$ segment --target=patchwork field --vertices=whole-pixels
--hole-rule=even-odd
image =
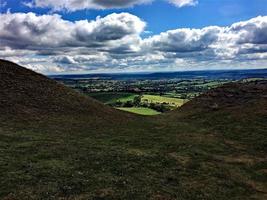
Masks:
[[[176,97],[170,96],[172,95],[165,96],[149,94],[142,94],[123,92],[98,92],[96,93],[90,93],[88,94],[89,96],[98,100],[105,104],[109,105],[118,109],[137,114],[144,115],[156,115],[166,111],[175,109],[176,108],[181,106],[189,100],[185,99],[184,99]],[[165,106],[165,111],[164,109]]]

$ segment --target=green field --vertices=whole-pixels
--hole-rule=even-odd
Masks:
[[[187,100],[187,101],[198,96],[199,96],[200,93],[198,92],[191,92],[181,93],[170,92],[166,93],[162,96],[172,98],[177,98],[182,100],[186,98]]]
[[[88,94],[89,96],[98,100],[102,102],[102,103],[109,104],[114,103],[118,101],[123,102],[132,101],[136,95],[131,93],[117,92],[98,92],[96,93],[90,93]]]
[[[161,113],[149,108],[137,107],[126,108],[118,107],[117,109],[125,111],[130,112],[137,114],[144,115],[156,115]]]
[[[147,100],[149,104],[150,103],[164,103],[164,102],[171,105],[172,106],[179,107],[183,105],[187,100],[175,98],[168,97],[155,95],[143,95],[142,100],[143,102]]]
[[[194,86],[203,87],[207,87],[212,88],[217,87],[224,84],[228,82],[229,81],[222,82],[212,81],[214,82],[210,82],[197,84]]]
[[[89,96],[98,100],[106,104],[107,104],[118,102],[122,102],[133,101],[135,96],[139,96],[137,94],[120,92],[101,92],[97,93],[90,93],[88,94]],[[162,96],[156,95],[151,95],[145,94],[143,95],[142,96],[142,102],[144,102],[147,100],[148,103],[164,103],[164,102],[171,105],[172,106],[179,107],[184,104],[187,100],[171,97]]]
[[[148,94],[141,95],[141,104],[137,106],[137,105],[128,106],[118,105],[113,105],[117,102],[125,103],[128,102],[133,102],[135,97],[140,95],[134,93],[114,92],[99,92],[97,93],[91,93],[88,95],[102,102],[103,103],[108,104],[115,107],[119,107],[120,110],[122,110],[142,115],[156,115],[161,113],[165,111],[163,111],[156,109],[153,107],[143,106],[143,104],[148,104],[152,103],[157,104],[164,104],[168,106],[172,109],[176,108],[181,106],[189,100],[168,96],[164,96]]]
[[[139,95],[129,93],[129,95],[124,97],[121,97],[115,100],[118,101],[123,102],[132,101],[135,99],[133,98]]]

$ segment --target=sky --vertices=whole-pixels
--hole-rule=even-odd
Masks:
[[[219,69],[244,69],[267,68],[267,0],[135,0],[0,0],[0,58],[13,61],[38,72],[46,74],[71,73],[126,72],[159,71],[207,70]]]

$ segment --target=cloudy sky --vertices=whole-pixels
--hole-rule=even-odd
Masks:
[[[0,58],[13,61],[36,71],[47,74],[60,73],[120,72],[163,71],[198,70],[207,69],[240,69],[267,68],[267,0],[122,0],[0,0]]]

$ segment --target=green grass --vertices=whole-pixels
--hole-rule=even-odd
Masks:
[[[266,122],[264,116],[257,118],[252,118],[252,114],[248,115],[244,120],[229,118],[229,113],[201,113],[192,119],[184,117],[178,113],[170,116],[160,115],[153,118],[139,116],[127,122],[122,118],[120,123],[114,122],[109,123],[100,119],[94,122],[90,116],[69,115],[51,116],[46,120],[18,123],[0,120],[0,199],[115,199],[134,199],[138,200],[149,199],[171,199],[192,200],[203,199],[207,200],[244,199],[264,199],[267,177],[266,173],[267,163],[265,155],[266,137]]]
[[[248,135],[250,139],[266,135],[266,125],[264,118],[256,120],[247,131],[245,124],[249,124],[245,121],[229,119],[229,114],[209,115],[208,114],[192,120],[177,116],[170,116],[158,115],[159,119],[140,116],[132,121],[117,123],[106,123],[100,120],[88,124],[91,120],[90,115],[82,116],[57,116],[37,122],[29,121],[27,125],[0,121],[0,199],[123,199],[134,199],[138,200],[149,199],[171,199],[192,200],[203,199],[207,200],[242,199],[264,199],[264,190],[266,186],[267,176],[264,171],[267,166],[266,160],[262,160],[265,155],[263,150],[254,151],[251,140],[241,139]],[[266,141],[265,137],[257,139],[261,141]],[[248,134],[253,128],[253,134]],[[261,144],[258,148],[264,148]]]
[[[96,93],[90,93],[88,94],[89,96],[98,100],[102,102],[103,103],[107,104],[114,103],[117,101],[123,102],[132,101],[136,95],[131,93],[117,92],[98,92]]]
[[[14,76],[14,80],[21,78],[14,90],[6,84],[5,78],[11,74],[6,74],[0,80],[4,84],[1,91],[0,121],[0,199],[25,200],[45,199],[54,200],[62,199],[89,200],[125,200],[129,199],[140,200],[199,200],[237,200],[266,199],[267,189],[267,123],[266,101],[267,89],[263,82],[255,89],[255,84],[240,86],[230,85],[210,95],[204,96],[179,110],[151,117],[121,112],[86,99],[64,88],[50,90],[52,86],[47,89],[48,93],[37,93],[50,83],[43,82],[40,87],[32,88],[32,82],[28,82],[28,90],[18,93],[32,77],[26,76]],[[219,104],[218,109],[211,109],[207,105]],[[57,93],[66,94],[58,97],[54,98]],[[3,106],[10,101],[15,103]],[[87,106],[91,109],[82,112]],[[35,98],[30,95],[33,90],[34,92]],[[6,88],[9,92],[3,93]]]
[[[230,81],[221,82],[213,81],[214,82],[203,83],[197,84],[194,86],[203,87],[209,87],[214,88],[212,87],[217,87],[226,83]]]
[[[97,93],[89,93],[88,95],[106,104],[111,104],[119,101],[122,102],[132,101],[135,99],[133,98],[139,95],[133,93],[115,92],[99,92]],[[150,95],[144,94],[146,95],[142,95],[142,101],[143,103],[146,99],[150,103],[164,103],[164,102],[170,105],[175,107],[179,107],[184,104],[188,100],[171,97],[155,95]]]
[[[164,97],[175,98],[183,100],[184,99],[185,102],[189,100],[188,99],[192,99],[193,98],[199,96],[200,93],[196,92],[191,92],[181,93],[170,92],[163,94]],[[186,98],[189,98],[187,99],[182,98],[182,96],[183,96],[186,95]]]
[[[164,102],[176,107],[179,107],[184,104],[187,100],[175,98],[168,97],[156,95],[143,95],[142,99],[143,103],[146,99],[149,103],[164,103]]]
[[[135,99],[133,98],[139,95],[133,94],[130,93],[130,95],[126,97],[121,97],[116,100],[117,101],[123,102],[132,101]]]
[[[124,108],[120,107],[118,108],[117,109],[125,111],[130,112],[137,114],[144,115],[157,115],[161,113],[149,108],[138,107]]]

